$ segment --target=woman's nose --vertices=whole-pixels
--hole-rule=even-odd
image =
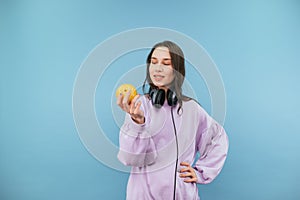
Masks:
[[[155,71],[163,71],[163,66],[161,64],[157,64],[156,66],[155,64]]]

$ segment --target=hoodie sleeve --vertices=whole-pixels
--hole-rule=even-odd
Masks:
[[[150,134],[148,133],[147,128],[149,124],[149,118],[145,109],[144,110],[143,101],[141,108],[144,112],[145,116],[145,124],[138,124],[133,121],[130,115],[126,112],[125,120],[120,130],[119,139],[119,146],[120,144],[118,155],[118,159],[125,165],[132,166],[141,167],[152,164],[155,160],[157,156],[155,145],[153,140]]]
[[[194,166],[197,176],[197,183],[203,184],[207,184],[213,181],[220,172],[223,166],[227,156],[228,148],[229,144],[227,135],[223,127],[219,124],[213,119],[203,110],[204,114],[200,117],[198,130],[197,135],[197,149],[200,154],[199,158],[196,162]]]

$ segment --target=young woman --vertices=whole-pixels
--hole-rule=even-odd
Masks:
[[[121,128],[119,141],[120,145],[118,156],[119,160],[125,165],[133,166],[132,168],[127,187],[127,200],[146,200],[151,199],[158,200],[179,199],[196,200],[200,199],[196,183],[203,184],[210,183],[220,172],[226,159],[228,148],[228,139],[223,127],[210,117],[204,109],[194,100],[183,95],[181,87],[183,83],[185,75],[185,66],[183,53],[179,46],[170,41],[165,41],[155,45],[151,50],[147,58],[147,73],[143,88],[145,89],[145,84],[148,83],[150,87],[149,92],[143,96],[137,95],[130,103],[128,100],[130,92],[124,95],[120,95],[117,100],[118,106],[126,112],[125,122]],[[198,151],[200,155],[196,161]]]

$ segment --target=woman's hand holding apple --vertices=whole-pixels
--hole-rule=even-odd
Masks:
[[[116,93],[117,99],[117,104],[121,109],[130,114],[132,119],[137,123],[139,124],[143,124],[145,121],[145,119],[143,111],[140,109],[141,103],[140,101],[136,103],[136,102],[140,95],[137,94],[136,90],[132,85],[129,89],[128,87],[129,86],[125,84],[123,85],[122,85],[118,88]],[[133,99],[131,98],[134,97]]]

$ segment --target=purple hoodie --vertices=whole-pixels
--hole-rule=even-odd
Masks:
[[[172,119],[171,110],[173,110],[174,117],[177,134],[179,155],[176,182],[176,199],[183,200],[199,200],[198,191],[196,183],[185,183],[183,178],[179,177],[180,163],[187,162],[194,167],[197,177],[197,183],[204,184],[210,183],[220,172],[225,161],[228,149],[228,139],[223,127],[213,120],[201,106],[193,100],[183,101],[181,113],[177,114],[178,105],[172,109],[165,100],[164,105],[159,109],[154,107],[151,102],[146,96],[142,96],[139,100],[143,102],[141,108],[145,115],[145,124],[138,124],[133,121],[128,113],[126,114],[125,121],[120,130],[120,147],[118,155],[119,160],[125,165],[132,166],[131,172],[127,186],[127,200],[172,200],[174,191],[174,181],[176,161],[176,154],[177,150],[174,129]],[[195,162],[197,152],[201,155]]]

